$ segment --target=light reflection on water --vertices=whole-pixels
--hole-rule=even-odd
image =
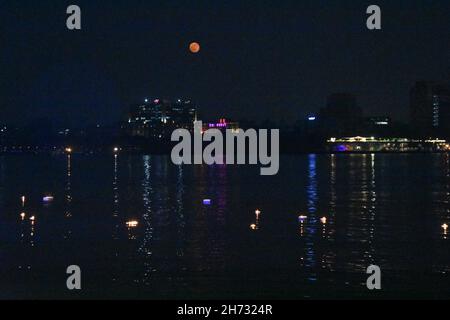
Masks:
[[[394,297],[413,296],[448,297],[450,262],[449,242],[441,226],[450,221],[450,158],[448,154],[408,155],[369,154],[353,155],[307,155],[282,157],[279,176],[261,178],[256,167],[209,166],[173,166],[168,156],[136,156],[120,155],[96,157],[69,154],[63,157],[37,156],[0,156],[0,239],[5,245],[0,248],[2,259],[0,282],[6,288],[1,297],[71,297],[61,287],[65,282],[65,268],[72,264],[80,264],[87,283],[83,295],[96,298],[136,297],[141,298],[172,298],[339,297],[372,296],[365,288],[365,269],[372,264],[379,265],[383,271],[383,294]],[[55,201],[48,206],[42,204],[42,194],[48,190],[55,196]],[[138,226],[131,228],[126,226],[126,221],[138,220]],[[203,199],[212,199],[212,205],[203,205]],[[25,207],[20,202],[21,194],[26,196]],[[37,218],[33,223],[29,218],[33,215]],[[254,215],[257,208],[262,210],[260,214]],[[20,219],[23,211],[27,218]]]

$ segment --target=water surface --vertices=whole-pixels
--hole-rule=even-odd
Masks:
[[[281,157],[279,175],[271,177],[260,176],[258,166],[174,166],[168,156],[106,156],[74,154],[70,156],[30,155],[0,155],[0,298],[138,298],[142,299],[255,298],[450,298],[450,241],[441,226],[450,223],[450,158],[449,154],[303,155]],[[78,264],[82,270],[82,291],[70,293],[66,288],[66,267]],[[382,268],[382,291],[370,292],[366,287],[366,268],[373,263]],[[55,200],[49,204],[43,203],[42,196],[52,194]],[[138,220],[137,228],[127,228],[126,221]],[[211,206],[203,206],[203,199],[212,199]],[[255,214],[256,209],[262,210],[259,219]],[[20,201],[23,194],[26,198],[25,205]]]

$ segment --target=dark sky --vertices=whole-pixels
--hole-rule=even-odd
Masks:
[[[34,119],[46,118],[68,124],[108,123],[119,119],[130,103],[143,101],[144,97],[190,97],[196,101],[205,117],[225,116],[261,119],[272,117],[278,120],[293,120],[324,107],[327,94],[343,91],[357,94],[359,103],[368,115],[388,114],[400,120],[408,120],[409,89],[416,80],[450,80],[450,1],[416,0],[362,1],[276,0],[232,1],[215,0],[199,1],[190,0],[62,1],[48,1],[0,0],[0,122],[24,123]],[[66,7],[75,3],[82,8],[82,31],[69,31],[66,27]],[[378,4],[382,9],[382,31],[369,31],[366,27],[366,8],[371,4]],[[188,52],[189,42],[199,41],[203,50],[194,56]]]

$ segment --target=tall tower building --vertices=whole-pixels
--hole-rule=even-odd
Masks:
[[[450,85],[444,83],[420,81],[415,84],[410,93],[410,103],[411,123],[414,129],[418,133],[426,136],[435,135],[439,135],[443,137],[450,137]]]
[[[150,138],[164,138],[169,137],[174,129],[178,128],[193,129],[193,125],[197,111],[195,105],[189,100],[178,100],[174,103],[169,100],[161,99],[155,99],[151,102],[146,99],[144,104],[133,105],[130,109],[126,126],[126,130],[129,135]]]

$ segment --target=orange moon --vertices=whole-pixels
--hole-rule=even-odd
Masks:
[[[200,51],[200,47],[199,43],[195,42],[193,42],[189,45],[189,49],[191,53],[198,53]]]

